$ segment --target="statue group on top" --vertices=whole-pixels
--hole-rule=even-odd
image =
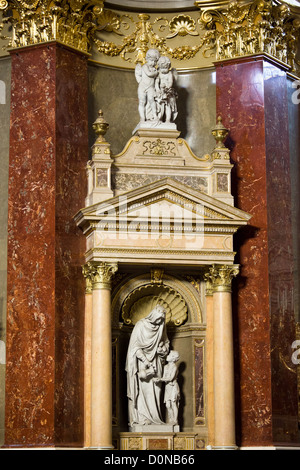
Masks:
[[[165,323],[165,310],[161,305],[157,305],[147,316],[137,322],[132,332],[129,344],[126,363],[127,381],[127,389],[130,430],[135,431],[139,426],[168,425],[173,427],[178,425],[178,411],[180,392],[177,380],[178,369],[176,363],[180,357],[177,351],[169,350],[169,341],[167,337]],[[162,397],[165,405],[166,418],[164,423],[162,409]],[[165,384],[163,398],[162,396],[163,384]]]
[[[155,127],[176,128],[174,122],[178,114],[177,109],[177,94],[174,87],[176,79],[176,70],[172,68],[170,59],[165,56],[161,56],[158,50],[154,49],[149,49],[146,54],[146,62],[144,65],[138,64],[135,69],[135,74],[138,84],[139,113],[140,117],[140,122],[138,127]]]

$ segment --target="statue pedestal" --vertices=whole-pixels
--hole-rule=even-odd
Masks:
[[[179,425],[166,424],[160,425],[159,424],[155,425],[156,424],[150,425],[138,425],[138,424],[131,427],[129,427],[129,431],[132,432],[140,432],[147,433],[152,432],[156,433],[165,432],[179,432]]]
[[[155,433],[151,432],[136,433],[132,432],[121,432],[119,435],[119,442],[115,441],[116,448],[119,450],[127,450],[131,451],[136,450],[156,450],[160,451],[175,450],[205,450],[207,445],[207,439],[205,436],[201,436],[194,432],[159,432]],[[151,426],[143,426],[150,428]]]
[[[147,121],[143,122],[140,122],[136,127],[132,133],[133,135],[140,129],[149,129],[162,130],[160,129],[167,130],[176,130],[177,132],[177,127],[175,123],[171,123],[156,121]]]

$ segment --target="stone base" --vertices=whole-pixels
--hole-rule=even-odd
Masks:
[[[134,135],[137,130],[142,129],[154,129],[173,130],[177,130],[177,127],[175,123],[169,123],[157,121],[148,121],[144,122],[140,122],[136,127],[132,133]]]
[[[139,432],[148,433],[157,433],[164,432],[162,433],[169,432],[179,432],[179,425],[164,424],[162,425],[132,425],[134,426],[128,428],[130,432],[134,432],[141,433]]]
[[[118,445],[119,450],[130,450],[128,451],[137,450],[206,450],[207,442],[207,437],[198,435],[197,433],[187,432],[156,432],[158,433],[150,432],[121,432],[115,443]]]

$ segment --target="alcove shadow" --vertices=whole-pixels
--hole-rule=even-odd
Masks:
[[[181,431],[183,429],[184,425],[184,409],[186,404],[185,397],[184,393],[182,393],[182,390],[184,390],[184,383],[185,381],[184,376],[184,372],[186,369],[187,365],[184,361],[179,363],[178,372],[178,378],[177,378],[180,391],[180,397],[178,413],[178,423]]]
[[[177,128],[181,133],[181,138],[185,139],[188,133],[187,120],[188,113],[188,109],[187,105],[188,103],[189,93],[187,89],[179,86],[176,83],[175,89],[177,93],[178,97],[177,102],[177,107],[178,115],[175,121]]]

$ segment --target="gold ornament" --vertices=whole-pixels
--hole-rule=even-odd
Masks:
[[[209,272],[205,274],[205,280],[209,283],[209,287],[212,292],[231,292],[231,285],[233,277],[237,276],[239,272],[239,265],[215,265],[209,268]]]
[[[101,109],[98,113],[98,117],[94,123],[93,125],[93,129],[95,132],[97,136],[96,144],[106,143],[105,137],[104,137],[107,132],[109,125],[105,120],[103,116],[103,112]]]
[[[265,53],[274,57],[290,66],[293,71],[297,68],[296,56],[299,33],[299,21],[287,5],[283,4],[279,5],[271,0],[257,0],[240,5],[236,0],[229,2],[228,8],[203,9],[201,15],[201,22],[209,33],[210,41],[210,45],[208,49],[215,51],[217,60],[229,59],[249,55],[261,53]],[[201,8],[202,2],[197,2]]]
[[[93,32],[98,26],[98,19],[101,15],[103,11],[103,0],[64,0],[60,1],[56,0],[51,1],[47,0],[7,0],[1,0],[0,9],[12,11],[12,16],[3,18],[3,23],[11,23],[12,27],[12,35],[9,46],[13,48],[17,48],[52,41],[57,41],[81,51],[87,53],[90,46],[90,38]]]
[[[187,35],[190,35],[199,36],[199,33],[195,30],[196,28],[196,23],[194,19],[193,19],[188,15],[180,15],[178,16],[173,18],[169,24],[169,28],[171,32],[171,34],[167,36],[167,39],[170,39],[178,35],[183,37]]]

